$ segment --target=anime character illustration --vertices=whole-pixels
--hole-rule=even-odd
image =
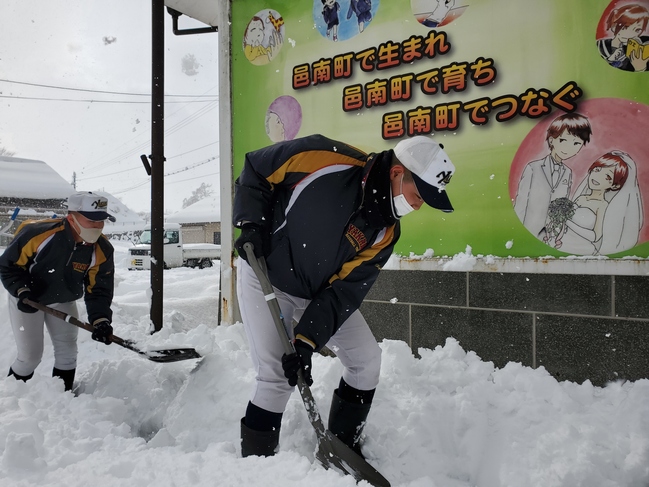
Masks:
[[[375,18],[380,7],[380,0],[313,0],[313,8],[312,12],[315,27],[322,36],[328,40],[338,42],[345,41],[365,32],[369,27],[374,18]]]
[[[434,8],[430,15],[424,19],[421,23],[426,26],[432,28],[436,27],[443,23],[444,20],[447,15],[454,6],[455,4],[455,0],[435,0],[433,3]]]
[[[611,151],[598,158],[590,167],[586,176],[576,189],[574,201],[568,200],[564,207],[564,223],[561,230],[546,243],[565,252],[585,255],[605,255],[627,250],[637,245],[643,222],[643,213],[642,200],[637,177],[637,168],[634,160],[626,153],[619,151]],[[550,206],[560,201],[556,199]]]
[[[646,71],[649,67],[649,35],[641,35],[646,32],[649,21],[649,8],[639,4],[627,4],[614,9],[610,12],[604,21],[604,30],[613,34],[613,38],[602,38],[597,40],[598,48],[601,56],[613,67],[627,71]]]
[[[352,16],[352,14],[355,14],[357,18],[359,33],[361,33],[364,31],[366,23],[370,22],[372,18],[371,8],[372,8],[371,0],[350,0],[349,11],[348,9],[347,17],[348,21]]]
[[[436,28],[449,24],[462,15],[468,7],[467,5],[462,5],[463,0],[411,0],[411,9],[417,21],[421,24],[429,28]]]
[[[340,9],[339,3],[335,0],[321,0],[323,5],[322,14],[325,24],[326,22],[327,28],[326,33],[328,38],[333,32],[333,41],[338,41],[338,31],[339,21],[338,12]]]
[[[265,118],[265,125],[266,133],[273,143],[284,141],[291,140],[297,135],[301,126],[302,118],[302,110],[298,101],[294,98],[286,94],[275,99],[270,105],[267,110]]]
[[[243,38],[243,49],[246,57],[253,65],[261,65],[268,64],[280,50],[282,46],[284,23],[282,17],[276,12],[269,10],[257,13],[253,16],[246,27]],[[269,28],[265,28],[268,24]]]
[[[559,116],[551,123],[546,132],[546,141],[551,152],[542,159],[527,163],[520,178],[514,204],[515,212],[522,223],[535,237],[542,239],[547,236],[543,230],[547,232],[546,223],[551,202],[560,198],[565,198],[569,196],[572,184],[572,170],[563,163],[573,157],[589,142],[592,131],[588,118],[578,113],[570,113]]]
[[[269,110],[266,114],[266,134],[271,141],[276,142],[281,142],[286,140],[286,131],[284,128],[284,123],[277,113]]]
[[[286,140],[285,135],[285,128],[283,123],[279,115],[274,112],[269,110],[266,115],[265,123],[266,133],[273,143],[278,142]]]

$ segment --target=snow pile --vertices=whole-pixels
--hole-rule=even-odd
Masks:
[[[477,257],[472,255],[472,247],[467,244],[465,251],[457,254],[450,260],[442,265],[442,269],[445,271],[471,271],[477,263]]]
[[[284,416],[279,455],[271,458],[239,458],[239,423],[254,382],[243,325],[217,326],[218,266],[206,269],[172,269],[165,272],[164,330],[152,336],[148,334],[149,272],[127,272],[125,246],[118,242],[115,334],[138,341],[140,348],[192,346],[204,355],[204,359],[167,364],[157,364],[115,345],[107,346],[91,341],[88,333],[80,330],[78,382],[78,397],[63,391],[63,382],[49,377],[53,361],[48,335],[44,359],[31,382],[23,383],[10,378],[0,379],[0,485],[21,487],[204,486],[288,487],[355,486],[352,479],[314,465],[315,436],[298,393],[293,394]],[[611,384],[604,388],[557,381],[542,368],[534,370],[513,362],[500,370],[464,349],[451,337],[442,348],[420,350],[418,359],[403,341],[382,341],[383,357],[381,380],[366,429],[365,456],[396,487],[501,487],[540,486],[646,487],[649,483],[649,380]],[[325,422],[328,415],[331,394],[338,382],[342,368],[336,358],[314,356],[314,396]],[[0,329],[5,337],[0,346],[6,370],[15,356],[7,315],[5,290],[0,293]]]

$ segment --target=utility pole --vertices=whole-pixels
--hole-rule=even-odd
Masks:
[[[151,153],[150,157],[151,163],[151,285],[152,291],[150,317],[154,332],[161,331],[163,322],[163,305],[164,233],[164,137],[164,45],[165,6],[164,0],[152,0],[152,70]]]

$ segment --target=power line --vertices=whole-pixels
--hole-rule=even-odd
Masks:
[[[216,159],[216,157],[211,157],[211,158],[195,164],[191,166],[186,166],[185,168],[169,173],[168,173],[163,176],[170,176],[187,171],[193,169],[198,166],[206,164]]]
[[[135,167],[119,171],[111,172],[111,173],[85,177],[77,177],[77,181],[86,181],[92,179],[103,178],[126,172],[129,172],[134,170],[141,169],[141,167]],[[211,157],[205,160],[191,165],[187,165],[183,168],[176,171],[165,174],[164,173],[164,177],[173,175],[190,170],[194,168],[208,163],[212,161],[217,159],[216,155],[215,157]]]
[[[165,137],[170,135],[184,127],[218,106],[216,102],[210,104],[201,108],[165,131]],[[82,168],[82,172],[88,169],[90,169],[99,165],[111,165],[140,152],[146,149],[150,144],[150,138],[148,140],[125,152],[106,161],[100,161],[94,164],[91,164]],[[138,134],[121,144],[121,147],[144,134]],[[165,118],[170,118],[180,111],[180,107],[176,112]],[[115,152],[117,149],[110,152]]]
[[[179,181],[169,182],[170,183],[165,182],[165,186],[167,185],[179,183],[188,181],[196,179],[204,178],[208,176],[211,176],[220,174],[220,172],[215,172],[208,174],[194,177],[185,179]]]
[[[210,176],[214,176],[220,174],[220,172],[211,173],[204,175],[198,176],[177,181],[171,182],[164,182],[165,186],[189,181],[204,178]],[[137,189],[149,183],[149,178],[141,183],[136,184],[136,185],[126,189],[118,191],[111,191],[110,194],[114,195],[121,194]]]
[[[183,153],[172,156],[166,157],[167,161],[168,160],[185,155],[190,153],[218,143],[220,141],[215,141],[200,147],[187,151]]]
[[[31,97],[7,95],[0,95],[0,98],[22,99],[27,100],[50,101],[75,102],[98,103],[127,104],[150,104],[150,101],[133,101],[111,100],[76,99],[55,98],[35,97]],[[165,104],[178,103],[205,103],[217,101],[217,99],[193,100],[165,101]]]
[[[123,170],[119,171],[115,171],[108,174],[103,174],[95,176],[81,177],[76,178],[79,181],[83,181],[96,178],[105,177],[141,169],[141,166],[138,166]],[[166,160],[168,160],[185,155],[210,146],[218,143],[218,141],[213,142],[177,155],[166,157]],[[211,160],[216,159],[216,157],[213,157],[207,160]],[[205,163],[207,161],[197,164],[198,165]]]
[[[52,85],[41,84],[4,79],[0,79],[0,82],[5,82],[15,84],[62,90],[97,93],[110,94],[134,96],[151,96],[151,93],[144,93],[122,92],[98,90],[87,89],[67,87]],[[168,97],[187,97],[200,98],[211,97],[215,95],[175,95],[167,94]]]

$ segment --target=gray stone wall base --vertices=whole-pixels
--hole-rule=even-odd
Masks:
[[[406,341],[416,356],[420,347],[432,349],[443,345],[448,337],[456,338],[465,350],[477,353],[482,359],[500,367],[512,361],[535,368],[541,366],[559,380],[567,380],[580,383],[586,380],[600,386],[614,380],[635,380],[649,377],[649,278],[642,276],[547,274],[383,270],[360,309],[378,340],[389,339]]]

